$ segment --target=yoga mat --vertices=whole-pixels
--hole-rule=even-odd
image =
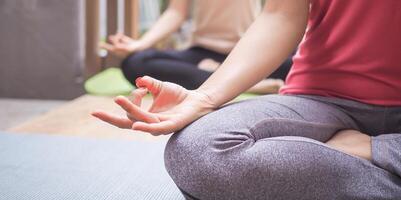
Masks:
[[[178,189],[168,175],[164,168],[163,153],[166,141],[146,141],[102,140],[32,134],[16,134],[0,133],[0,199],[15,200],[13,199],[28,200],[72,199],[77,200],[84,199],[123,200],[128,199],[132,200],[161,199],[184,199]]]

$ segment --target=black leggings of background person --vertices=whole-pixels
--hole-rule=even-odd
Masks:
[[[122,71],[127,80],[134,84],[136,78],[147,75],[162,81],[166,81],[178,84],[188,89],[196,89],[213,73],[198,68],[198,63],[207,58],[212,59],[217,62],[222,63],[228,55],[218,53],[201,47],[193,47],[188,49],[179,51],[177,50],[160,50],[150,49],[130,55],[122,63]],[[292,64],[291,58],[289,58],[268,78],[273,78],[285,80]]]

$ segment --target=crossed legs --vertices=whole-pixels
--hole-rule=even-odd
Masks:
[[[332,104],[296,96],[287,96],[271,95],[226,106],[217,111],[205,116],[172,136],[166,148],[165,155],[165,162],[167,170],[179,188],[186,193],[196,199],[390,199],[400,192],[399,186],[400,182],[394,175],[374,165],[369,161],[346,154],[329,147],[324,143],[340,130],[349,129],[359,130],[352,118]]]

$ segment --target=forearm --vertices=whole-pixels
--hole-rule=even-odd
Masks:
[[[140,40],[143,44],[146,49],[154,45],[161,40],[167,37],[172,33],[178,30],[186,18],[187,12],[187,0],[173,0],[170,4],[168,9],[164,12],[156,22],[150,29],[150,30],[145,33]]]
[[[287,57],[296,47],[302,38],[306,27],[309,9],[309,2],[305,0],[301,1],[281,0],[281,2],[275,1],[269,1],[263,12],[251,26],[246,33],[233,50],[225,61],[219,68],[198,90],[211,98],[214,105],[219,106],[232,99],[255,84],[274,71]]]

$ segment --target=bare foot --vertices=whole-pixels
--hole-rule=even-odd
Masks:
[[[208,58],[205,59],[203,59],[200,63],[199,61],[198,68],[206,71],[212,72],[216,71],[218,67],[219,67],[221,63],[218,62],[212,59]]]
[[[369,160],[371,160],[371,137],[358,131],[354,130],[344,130],[337,132],[331,139],[326,142],[327,145],[340,151],[356,156]]]
[[[264,79],[249,89],[248,88],[247,92],[259,94],[273,94],[278,93],[279,89],[284,85],[284,81],[280,79]]]

